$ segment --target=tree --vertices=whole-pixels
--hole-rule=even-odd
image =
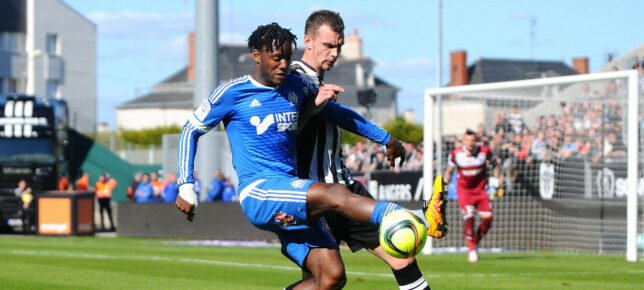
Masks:
[[[358,135],[352,133],[343,129],[342,130],[342,144],[348,144],[353,145],[357,143],[358,141],[366,139]]]
[[[402,117],[397,117],[397,118],[390,120],[384,124],[383,129],[387,130],[392,136],[400,140],[414,144],[418,144],[423,141],[423,133],[424,131],[422,126],[414,123],[408,122]]]
[[[135,144],[148,145],[161,145],[162,141],[162,136],[165,134],[177,134],[181,133],[182,127],[175,125],[171,126],[157,127],[154,128],[137,130],[123,130],[121,133],[122,138],[128,142]]]

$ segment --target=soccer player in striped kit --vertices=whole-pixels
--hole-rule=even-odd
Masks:
[[[490,178],[489,187],[496,189],[499,185],[500,169],[492,152],[487,146],[480,146],[476,144],[476,133],[468,128],[464,134],[462,147],[453,149],[448,158],[448,165],[444,177],[448,182],[450,180],[454,170],[458,170],[457,188],[458,201],[464,221],[464,229],[466,241],[469,251],[468,261],[476,263],[479,259],[477,250],[479,242],[486,234],[490,228],[493,218],[490,202],[486,189],[486,184],[488,184],[487,171],[487,164],[493,165],[493,178]],[[476,210],[479,213],[481,220],[480,226],[474,232],[474,215]]]
[[[297,156],[298,176],[302,178],[311,179],[327,183],[337,183],[345,185],[347,189],[355,194],[373,199],[371,195],[361,183],[353,180],[351,174],[344,164],[341,140],[341,131],[339,127],[321,118],[302,116],[300,123],[301,128],[297,140]],[[306,47],[301,60],[292,62],[291,69],[309,78],[313,84],[321,85],[326,71],[331,70],[339,56],[344,40],[344,22],[338,13],[327,10],[320,10],[312,13],[306,20],[304,42]],[[332,214],[324,216],[337,242],[344,240],[353,252],[364,248],[388,264],[391,268],[398,284],[401,289],[430,289],[413,257],[404,259],[396,258],[386,253],[379,244],[378,227],[372,224],[364,224],[350,220],[341,215]],[[401,143],[392,137],[387,145],[388,150],[404,150]],[[302,120],[307,120],[305,124],[302,128]],[[303,272],[304,277],[310,274]]]

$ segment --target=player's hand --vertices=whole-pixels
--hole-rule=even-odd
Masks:
[[[405,149],[401,142],[395,138],[391,137],[389,141],[386,146],[387,150],[387,155],[390,167],[395,168],[395,162],[396,158],[400,158],[400,162],[399,162],[398,166],[401,167],[405,161]]]
[[[175,204],[180,211],[186,214],[186,219],[192,222],[194,218],[198,204],[197,196],[194,190],[194,185],[190,183],[185,183],[187,184],[182,184],[179,188],[179,195],[176,200]]]
[[[345,91],[342,87],[332,84],[324,84],[319,88],[317,97],[316,97],[315,101],[315,105],[318,106],[326,101],[330,99],[334,101],[336,101],[339,93],[343,93]]]

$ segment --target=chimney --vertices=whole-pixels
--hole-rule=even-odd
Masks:
[[[589,62],[588,58],[584,57],[579,57],[581,58],[573,58],[572,62],[572,66],[574,70],[578,72],[580,74],[588,74],[589,72]]]
[[[469,80],[468,79],[467,56],[466,51],[462,50],[459,50],[450,52],[451,65],[450,66],[450,82],[449,86],[456,86],[467,85]]]
[[[189,42],[188,53],[188,60],[187,77],[189,81],[195,80],[194,79],[194,44],[195,36],[194,31],[190,32],[188,38]]]
[[[349,34],[345,35],[345,43],[342,48],[341,54],[340,56],[345,59],[349,60],[360,59],[362,58],[362,39],[359,37],[357,28],[354,28],[353,35]]]

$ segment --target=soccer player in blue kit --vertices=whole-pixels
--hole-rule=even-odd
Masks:
[[[198,200],[193,188],[194,160],[199,136],[206,133],[221,121],[224,125],[232,147],[233,161],[239,180],[238,194],[242,209],[251,223],[261,229],[274,232],[281,241],[283,254],[304,269],[312,274],[310,278],[299,281],[286,289],[307,289],[311,288],[330,289],[342,288],[346,282],[344,267],[337,246],[322,216],[332,213],[339,213],[359,222],[378,225],[386,214],[402,207],[393,203],[373,200],[353,194],[342,185],[322,183],[296,177],[297,173],[295,162],[295,142],[299,113],[303,106],[315,106],[314,111],[317,116],[358,134],[385,145],[392,138],[386,131],[362,122],[363,118],[348,108],[334,102],[325,102],[344,90],[336,85],[325,85],[318,88],[296,73],[289,73],[290,60],[296,37],[288,30],[274,23],[257,28],[248,39],[248,46],[252,53],[255,64],[252,74],[219,85],[190,116],[181,133],[178,150],[179,166],[179,196],[175,204],[192,221]],[[397,157],[404,158],[404,151],[401,146],[396,150],[392,150],[391,162]]]

